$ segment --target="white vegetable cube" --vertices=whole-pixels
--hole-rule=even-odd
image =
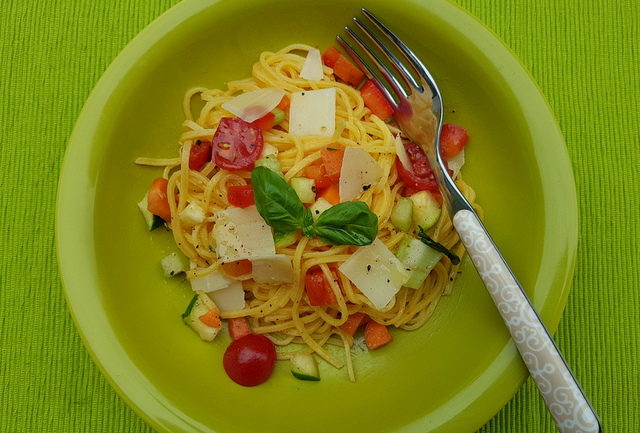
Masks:
[[[216,213],[216,222],[213,230],[216,241],[216,251],[220,259],[224,262],[229,262],[263,256],[275,255],[275,246],[271,229],[258,212],[255,205],[244,208],[230,208]]]
[[[310,212],[311,211],[314,221],[317,221],[319,217],[323,212],[332,207],[332,204],[322,197],[319,197],[309,208]]]
[[[340,201],[342,202],[355,200],[359,198],[363,192],[378,182],[383,173],[382,169],[377,163],[375,159],[365,151],[361,149],[353,147],[346,147],[345,150],[340,174],[339,187]]]
[[[251,259],[252,265],[252,277],[256,283],[291,283],[293,280],[293,269],[291,260],[287,255],[281,254],[276,254],[276,255],[264,257],[259,257]]]
[[[243,309],[245,306],[244,290],[241,282],[235,280],[229,286],[223,289],[208,293],[208,295],[215,303],[220,311],[223,313],[231,311],[237,311]]]
[[[323,70],[323,66],[320,51],[315,48],[311,48],[308,53],[302,68],[300,75],[300,77],[309,80],[320,80],[324,77]]]
[[[383,309],[390,301],[408,279],[410,274],[402,263],[380,240],[376,239],[372,244],[360,248],[346,261],[339,267],[339,271],[345,275],[371,302],[378,309]]]
[[[335,88],[326,88],[328,89],[310,90],[304,91],[291,94],[290,110],[289,117],[289,132],[294,135],[299,136],[313,135],[328,136],[332,136],[335,131],[336,103],[336,92]]]
[[[183,224],[191,226],[193,225],[200,224],[205,220],[205,213],[203,209],[199,205],[195,203],[189,203],[180,213],[180,219]]]

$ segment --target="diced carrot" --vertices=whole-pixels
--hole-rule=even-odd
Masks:
[[[244,336],[251,334],[252,332],[248,323],[247,319],[244,317],[239,317],[237,318],[231,318],[227,319],[228,323],[228,327],[231,338],[235,341]]]
[[[288,111],[290,104],[290,99],[288,95],[284,95],[280,102],[280,103],[275,107],[286,112]]]
[[[170,222],[171,220],[171,214],[168,199],[168,180],[164,178],[158,178],[153,181],[147,195],[147,208],[149,212],[160,217],[165,221]]]
[[[199,320],[206,325],[213,328],[221,328],[220,311],[216,308],[210,309],[210,311],[199,317]]]
[[[323,198],[333,205],[340,203],[339,184],[333,182],[330,186],[320,191],[319,196]]]
[[[336,61],[333,67],[333,71],[335,75],[347,83],[353,85],[351,86],[357,87],[364,78],[364,73],[353,64],[344,56],[341,55]]]
[[[305,289],[311,306],[328,306],[337,304],[336,298],[321,268],[316,266],[308,270],[305,276]]]
[[[333,183],[337,183],[339,181],[343,158],[344,156],[344,149],[331,147],[326,147],[321,150],[322,159],[326,174]]]
[[[326,188],[331,185],[331,181],[326,174],[326,169],[325,171],[324,165],[318,164],[314,164],[308,166],[304,168],[303,172],[305,177],[313,179],[315,183],[316,189],[321,189]]]
[[[269,130],[273,128],[274,124],[275,115],[271,112],[269,112],[262,117],[252,122],[251,123],[251,124],[256,126],[263,130]]]
[[[231,262],[223,263],[221,266],[223,271],[230,276],[234,277],[238,277],[250,273],[252,270],[252,262],[246,259],[244,260],[240,260]]]
[[[322,56],[323,63],[327,66],[333,68],[335,64],[339,57],[342,57],[342,54],[338,51],[336,47],[332,46],[330,46],[325,52]]]
[[[391,105],[377,86],[374,81],[368,80],[360,90],[363,99],[366,106],[377,116],[384,121],[391,116],[394,111]]]
[[[392,341],[392,336],[386,326],[378,323],[374,321],[369,321],[365,326],[364,332],[365,342],[367,346],[370,350],[374,350]]]
[[[339,326],[340,329],[348,335],[353,336],[357,330],[364,322],[368,317],[367,315],[361,312],[359,312],[349,315],[345,323]]]

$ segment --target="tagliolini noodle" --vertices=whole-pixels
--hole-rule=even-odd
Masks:
[[[215,252],[213,233],[216,212],[228,208],[227,190],[230,186],[249,184],[250,171],[228,172],[209,162],[199,171],[189,170],[189,151],[196,140],[211,140],[221,118],[233,116],[220,105],[241,93],[268,87],[283,89],[287,93],[332,87],[336,88],[336,133],[331,137],[309,136],[300,137],[289,134],[286,119],[280,128],[263,132],[265,145],[273,145],[278,149],[277,157],[286,180],[302,175],[303,169],[321,158],[320,150],[327,145],[357,147],[369,153],[381,167],[383,174],[378,183],[365,191],[360,200],[366,203],[379,218],[378,238],[393,252],[404,235],[391,224],[390,215],[403,187],[396,171],[394,137],[400,130],[376,117],[365,107],[359,90],[334,80],[331,69],[324,67],[325,78],[320,81],[309,81],[298,77],[310,46],[295,43],[277,52],[263,52],[253,69],[251,78],[228,83],[228,90],[193,88],[186,93],[183,106],[185,118],[178,159],[161,159],[139,158],[136,163],[164,167],[163,176],[168,179],[168,195],[172,216],[171,229],[178,248],[197,266],[188,273],[189,279],[216,271],[220,264]],[[280,348],[293,343],[303,344],[303,350],[316,353],[333,366],[340,368],[347,364],[349,377],[355,381],[350,350],[354,340],[338,328],[350,314],[361,311],[379,323],[406,330],[417,330],[431,317],[441,297],[449,293],[458,270],[447,258],[442,258],[419,289],[402,288],[386,308],[378,311],[361,292],[343,275],[338,272],[337,284],[331,272],[351,256],[357,247],[328,245],[319,240],[299,235],[297,242],[287,248],[277,248],[277,254],[285,254],[293,260],[294,284],[259,284],[247,277],[242,278],[246,301],[245,310],[223,313],[222,318],[247,317],[254,333],[266,334]],[[304,288],[304,276],[307,270],[319,265],[329,282],[338,302],[336,306],[320,307],[309,305]],[[429,235],[459,256],[465,252],[444,208],[439,222],[428,231]],[[205,221],[192,227],[183,226],[176,216],[190,203],[197,203],[206,213]],[[475,200],[475,192],[458,176],[456,183],[471,203]],[[345,347],[345,361],[328,350],[326,345],[336,345]],[[293,352],[278,350],[278,359],[286,359]],[[192,109],[199,97],[202,107],[194,117]]]

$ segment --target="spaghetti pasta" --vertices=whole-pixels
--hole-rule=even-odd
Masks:
[[[293,136],[290,132],[287,118],[278,127],[263,131],[264,144],[274,149],[285,180],[304,175],[305,169],[321,160],[321,150],[329,146],[358,148],[370,155],[381,169],[382,176],[359,197],[378,218],[378,238],[390,250],[396,250],[405,233],[393,226],[391,214],[405,187],[397,174],[394,138],[402,132],[391,123],[386,123],[373,114],[365,104],[359,90],[336,80],[331,69],[324,65],[324,79],[311,82],[300,77],[306,54],[312,47],[301,44],[294,44],[276,52],[262,52],[249,79],[229,82],[226,90],[197,87],[187,91],[184,98],[184,130],[179,141],[179,157],[166,159],[138,158],[135,163],[164,168],[163,176],[168,180],[167,196],[172,218],[169,224],[177,246],[193,265],[186,275],[190,279],[205,276],[218,271],[222,263],[215,250],[216,241],[213,234],[216,214],[229,208],[228,188],[251,184],[251,171],[226,171],[210,161],[198,170],[191,169],[189,160],[191,148],[201,141],[211,141],[222,118],[233,116],[221,106],[241,93],[266,88],[282,89],[286,93],[332,88],[336,90],[336,130],[332,136]],[[256,283],[249,275],[227,277],[241,281],[246,301],[244,310],[222,312],[222,319],[248,317],[253,333],[266,334],[278,348],[278,359],[288,359],[291,355],[290,345],[297,343],[296,350],[315,353],[337,369],[347,365],[349,379],[355,380],[351,354],[354,338],[340,329],[349,316],[360,311],[379,324],[411,331],[422,327],[433,314],[441,297],[450,293],[458,268],[447,258],[441,258],[419,289],[402,287],[386,307],[379,309],[344,275],[336,271],[359,247],[348,245],[330,245],[319,239],[311,239],[298,233],[293,244],[277,248],[276,252],[291,258],[294,282],[283,284]],[[321,270],[336,301],[333,306],[312,306],[305,292],[304,277],[309,270],[318,266]],[[465,252],[443,206],[443,212],[436,225],[428,230],[429,236],[459,256]],[[178,216],[192,203],[204,210],[205,218],[197,224],[185,224]],[[475,201],[475,192],[457,175],[456,183],[471,203]],[[344,359],[328,346],[342,346],[346,352]],[[192,111],[196,105],[202,106],[196,113]]]

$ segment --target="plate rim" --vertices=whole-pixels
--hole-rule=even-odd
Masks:
[[[99,124],[99,116],[93,115],[107,105],[121,81],[142,56],[167,34],[195,14],[216,5],[219,1],[183,0],[160,15],[135,36],[115,58],[104,72],[89,95],[77,119],[66,149],[58,184],[55,227],[57,260],[67,305],[76,329],[93,361],[123,401],[151,426],[158,431],[190,430],[196,427],[204,431],[213,431],[187,416],[166,401],[129,358],[116,337],[99,325],[108,323],[107,314],[99,308],[101,301],[91,297],[81,289],[84,277],[98,273],[93,259],[93,204],[95,197],[95,183],[86,189],[75,182],[78,172],[84,171],[89,175],[86,161],[90,160],[90,147],[85,144],[90,141]],[[567,257],[561,287],[554,290],[555,305],[547,295],[543,304],[533,301],[552,334],[556,330],[567,302],[575,267],[578,238],[578,207],[573,172],[565,142],[552,110],[535,80],[507,44],[479,19],[463,8],[446,0],[433,0],[426,5],[412,0],[419,12],[431,12],[455,28],[464,28],[464,33],[479,36],[474,42],[478,48],[486,47],[484,55],[514,74],[504,79],[509,83],[517,82],[519,87],[509,86],[517,100],[528,98],[529,105],[523,115],[532,132],[541,130],[536,124],[545,125],[544,142],[531,138],[537,145],[533,147],[536,160],[548,162],[539,165],[540,175],[553,174],[555,184],[569,192],[562,203],[565,219],[553,211],[553,203],[543,200],[545,221],[544,238],[550,234],[549,214],[555,216],[554,222],[566,223],[564,253],[543,250],[540,270],[555,257]],[[444,415],[443,421],[418,419],[403,427],[399,431],[413,431],[416,427],[438,429],[459,418],[463,410],[473,410],[474,406],[482,406],[481,415],[463,417],[459,428],[479,428],[495,415],[516,393],[529,375],[510,340],[483,374],[474,382],[474,386],[483,387],[483,392],[495,394],[497,388],[504,389],[507,385],[510,392],[502,392],[489,403],[478,404],[477,399],[451,416]],[[69,263],[70,251],[80,249],[89,254],[84,267],[79,273],[77,263]],[[91,315],[82,310],[87,304],[99,307]],[[452,400],[438,409],[450,414],[452,410],[448,405]],[[547,198],[549,186],[541,181],[543,193]],[[75,228],[71,231],[66,229],[69,223]],[[563,144],[558,148],[552,148],[551,144]],[[540,275],[538,271],[536,288],[539,284]]]

